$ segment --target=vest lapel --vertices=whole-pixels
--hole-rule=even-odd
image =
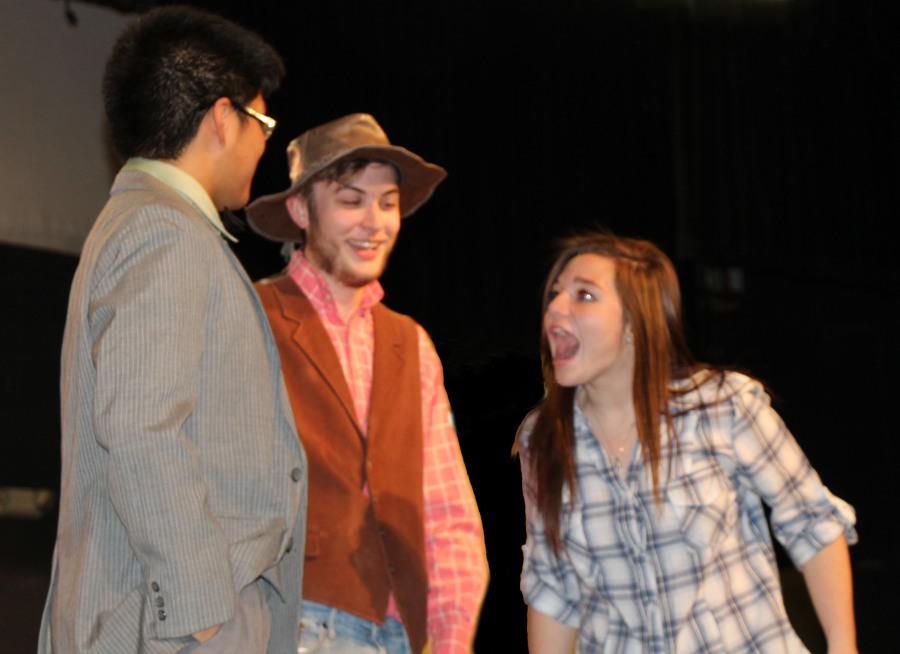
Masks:
[[[373,375],[369,412],[369,441],[380,432],[379,416],[389,415],[392,406],[396,405],[398,399],[394,393],[395,382],[402,373],[404,362],[402,347],[402,334],[393,328],[393,323],[385,314],[387,310],[379,303],[373,307],[374,346]]]
[[[351,394],[337,355],[330,338],[313,306],[290,277],[284,276],[273,282],[284,319],[297,324],[292,336],[295,343],[340,401],[360,436],[363,437],[357,419]]]

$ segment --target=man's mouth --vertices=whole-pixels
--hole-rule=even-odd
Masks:
[[[348,244],[353,248],[359,250],[374,250],[378,248],[382,243],[382,241],[376,240],[368,240],[348,239]]]
[[[387,242],[383,239],[348,239],[346,242],[353,254],[359,261],[368,262],[375,261],[381,258],[382,254]]]

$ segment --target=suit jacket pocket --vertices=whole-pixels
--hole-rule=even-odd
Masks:
[[[285,535],[286,527],[284,519],[279,517],[262,518],[248,517],[217,516],[217,520],[224,532],[228,542],[236,593],[261,576],[264,570],[274,565],[278,558],[280,546]]]
[[[193,641],[191,637],[162,640],[156,640],[149,635],[147,624],[153,611],[146,604],[146,597],[142,586],[132,590],[111,610],[101,612],[97,617],[93,626],[87,647],[83,650],[85,654],[121,654],[125,652],[137,652],[149,654],[176,654],[188,643]]]

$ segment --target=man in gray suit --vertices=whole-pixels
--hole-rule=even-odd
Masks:
[[[128,160],[114,181],[110,198],[87,239],[72,287],[62,353],[62,472],[60,517],[51,585],[41,628],[40,652],[108,654],[195,652],[296,652],[306,509],[306,458],[298,440],[273,338],[254,288],[224,239],[232,240],[218,213],[247,203],[252,177],[275,121],[265,115],[265,97],[277,87],[284,72],[280,58],[260,37],[216,16],[180,7],[151,11],[126,29],[114,48],[104,76],[104,99],[114,144]]]

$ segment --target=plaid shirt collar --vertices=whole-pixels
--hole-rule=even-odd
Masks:
[[[333,324],[344,325],[327,281],[323,273],[306,258],[302,250],[296,250],[293,254],[287,268],[287,273],[294,281],[311,303],[319,315]],[[378,280],[374,280],[363,287],[362,299],[356,313],[358,317],[368,313],[372,307],[381,301],[384,296],[383,288]]]

